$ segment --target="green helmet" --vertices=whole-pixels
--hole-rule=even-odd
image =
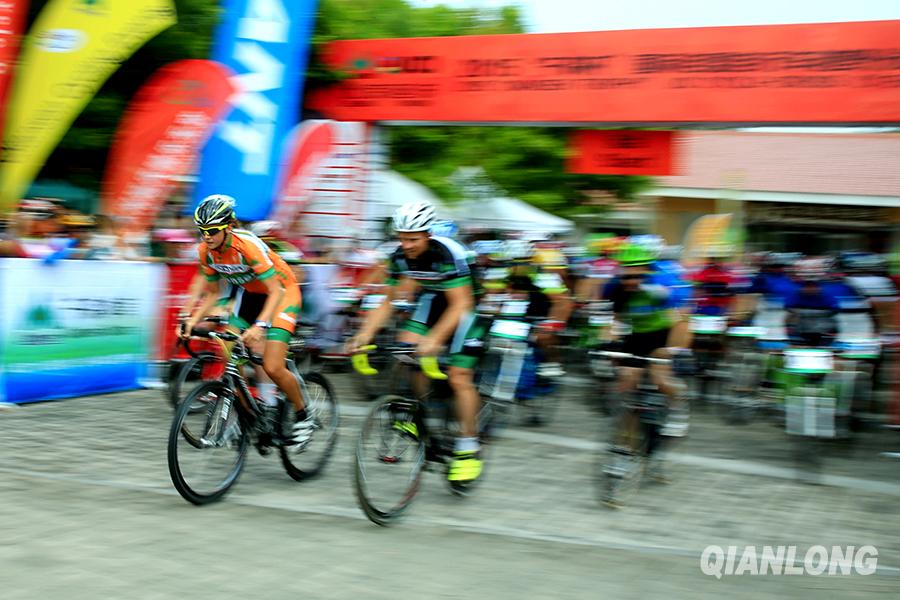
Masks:
[[[619,250],[615,257],[622,267],[643,266],[648,265],[654,262],[654,254],[643,247],[632,244],[625,244]]]

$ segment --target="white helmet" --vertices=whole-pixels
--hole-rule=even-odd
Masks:
[[[426,201],[413,201],[405,204],[396,211],[393,216],[393,224],[395,232],[421,232],[429,230],[435,220],[435,209],[433,205]]]

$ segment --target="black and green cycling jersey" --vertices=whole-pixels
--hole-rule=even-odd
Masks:
[[[400,247],[389,258],[387,285],[396,286],[401,278],[409,278],[417,282],[424,292],[444,292],[445,290],[468,285],[472,286],[473,294],[478,294],[480,291],[477,279],[474,275],[474,263],[465,247],[454,239],[439,237],[430,237],[428,248],[418,257],[414,259],[407,258]]]
[[[474,261],[464,246],[452,239],[431,236],[427,250],[415,259],[408,259],[399,247],[389,259],[387,284],[397,286],[401,278],[410,278],[417,282],[422,288],[415,311],[403,325],[403,329],[422,336],[427,335],[448,308],[446,290],[467,286],[471,286],[473,297],[477,297],[481,290],[474,272]],[[472,369],[478,362],[489,323],[477,315],[470,312],[461,318],[449,343],[450,366]]]

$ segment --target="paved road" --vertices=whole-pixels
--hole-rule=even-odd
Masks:
[[[766,422],[730,429],[704,413],[694,415],[691,435],[671,455],[673,484],[650,486],[624,510],[608,511],[597,504],[590,476],[594,454],[608,424],[589,407],[590,389],[574,379],[566,389],[554,422],[544,429],[512,427],[494,447],[489,474],[474,496],[463,500],[451,496],[437,474],[429,474],[407,520],[388,530],[370,525],[356,507],[350,484],[350,451],[366,405],[352,398],[346,375],[335,375],[346,409],[334,462],[322,478],[298,484],[284,476],[277,458],[252,455],[237,487],[221,504],[199,508],[188,505],[172,489],[165,462],[165,442],[171,413],[158,391],[146,390],[26,406],[0,414],[0,563],[3,598],[111,598],[234,597],[241,593],[273,598],[429,598],[486,597],[496,598],[709,597],[818,597],[825,593],[845,598],[900,592],[900,480],[896,463],[874,457],[900,440],[876,431],[856,445],[836,447],[827,458],[828,485],[810,486],[795,481],[785,434]],[[810,545],[872,545],[879,549],[879,573],[866,577],[725,577],[720,581],[700,573],[699,555],[707,545],[798,545],[803,553]]]

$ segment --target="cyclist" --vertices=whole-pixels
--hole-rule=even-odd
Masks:
[[[195,210],[194,221],[201,233],[202,241],[198,248],[200,269],[206,281],[202,302],[187,319],[180,331],[181,337],[187,337],[198,322],[219,300],[219,282],[223,280],[232,286],[234,305],[231,322],[234,327],[244,328],[251,322],[242,335],[242,340],[255,352],[263,354],[263,371],[259,388],[264,404],[270,407],[276,405],[275,386],[279,388],[296,408],[296,420],[291,432],[295,447],[299,451],[309,443],[316,425],[306,411],[298,381],[285,365],[288,347],[300,311],[301,297],[297,282],[286,262],[250,231],[236,228],[235,201],[229,196],[217,194],[204,198]]]
[[[347,353],[354,353],[371,341],[379,329],[388,321],[394,310],[392,303],[401,288],[414,284],[418,299],[417,308],[403,326],[397,341],[416,345],[420,356],[436,355],[448,342],[450,355],[449,382],[454,394],[461,435],[456,441],[448,475],[449,481],[464,484],[477,480],[482,470],[476,418],[480,405],[480,397],[474,384],[474,372],[487,327],[477,320],[474,312],[477,289],[465,247],[451,239],[431,235],[430,229],[435,219],[435,209],[429,202],[415,201],[402,205],[393,216],[393,225],[401,245],[389,258],[387,282],[389,286],[385,300],[378,308],[369,312],[357,335],[347,343]],[[412,435],[418,434],[410,424],[396,424]]]
[[[509,255],[512,261],[508,277],[512,280],[521,282],[521,276],[531,280],[534,286],[549,302],[549,306],[542,316],[546,318],[537,325],[536,344],[542,350],[543,360],[538,366],[538,376],[551,379],[565,376],[560,360],[558,334],[564,330],[573,310],[573,302],[567,282],[568,276],[568,265],[565,255],[557,248],[558,244],[550,242],[539,242],[533,244],[525,243],[517,248],[518,254]]]
[[[614,251],[619,242],[618,238],[590,239],[585,250],[589,257],[580,264],[578,269],[580,278],[576,286],[575,295],[577,300],[584,303],[602,299],[602,292],[604,287],[616,274],[618,270],[618,263],[613,259]]]
[[[846,283],[869,302],[873,309],[872,313],[877,333],[892,332],[896,326],[894,315],[896,303],[898,299],[898,290],[893,281],[887,275],[887,261],[879,255],[867,253],[850,253],[843,259],[847,272]]]
[[[604,297],[612,302],[616,319],[631,326],[631,331],[621,342],[622,351],[638,357],[671,358],[667,348],[671,328],[674,323],[671,304],[671,290],[653,279],[652,267],[655,257],[650,251],[632,244],[626,244],[618,251],[617,258],[622,272],[605,287]],[[649,375],[652,382],[668,398],[673,410],[665,429],[667,435],[678,437],[685,435],[687,430],[687,414],[679,409],[678,390],[672,379],[672,371],[669,364],[652,364],[649,369]],[[635,391],[643,375],[644,363],[636,361],[623,367],[620,371],[619,393],[630,393]],[[648,459],[660,445],[663,428],[653,428],[648,451]],[[660,466],[656,462],[655,471]]]
[[[734,277],[723,261],[724,256],[714,248],[709,248],[707,252],[707,263],[690,278],[695,282],[694,299],[696,304],[695,313],[701,315],[724,316],[728,315],[735,296],[733,287]]]
[[[838,299],[824,286],[828,273],[828,266],[826,260],[815,258],[807,258],[796,262],[795,271],[798,287],[785,300],[785,309],[787,313],[786,325],[789,337],[794,343],[805,346],[818,347],[829,345],[837,333],[837,317],[840,307]]]

